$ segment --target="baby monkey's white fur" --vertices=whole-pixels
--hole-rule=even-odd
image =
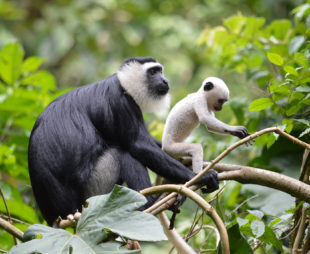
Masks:
[[[234,135],[242,138],[249,135],[245,127],[241,126],[231,126],[222,122],[215,117],[214,112],[222,110],[222,106],[229,98],[229,90],[225,83],[221,79],[214,77],[209,77],[204,80],[201,87],[197,92],[190,94],[175,105],[168,115],[164,129],[162,141],[162,149],[176,159],[180,159],[185,156],[190,156],[192,159],[192,168],[195,173],[199,173],[203,167],[203,150],[201,144],[194,144],[182,143],[189,136],[193,129],[197,127],[199,123],[203,123],[209,131],[217,133]],[[206,87],[211,84],[211,90]]]

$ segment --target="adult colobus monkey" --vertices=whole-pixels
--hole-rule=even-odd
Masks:
[[[162,149],[176,159],[180,159],[185,156],[190,156],[192,159],[192,165],[194,173],[198,173],[202,170],[203,164],[203,150],[201,144],[193,144],[183,143],[195,127],[199,126],[199,123],[203,123],[209,131],[217,133],[234,135],[240,138],[243,138],[250,135],[244,126],[231,126],[222,122],[215,117],[214,112],[221,110],[223,105],[229,98],[229,90],[225,83],[221,79],[214,77],[209,77],[204,80],[199,90],[195,93],[190,94],[175,105],[168,115],[164,129],[162,141]]]
[[[146,167],[169,180],[176,183],[184,183],[196,175],[179,162],[162,151],[160,142],[151,137],[143,119],[142,113],[157,110],[161,107],[169,104],[168,81],[163,74],[163,66],[154,59],[149,57],[143,58],[138,57],[125,60],[117,73],[101,81],[85,86],[77,88],[61,96],[52,102],[37,119],[30,138],[29,149],[29,171],[34,194],[40,209],[47,222],[51,225],[59,215],[63,217],[80,209],[86,198],[111,191],[114,185],[125,182],[130,189],[139,190],[152,186]],[[217,175],[215,171],[210,171],[198,182],[206,184],[210,192],[218,188]],[[154,197],[148,197],[147,207],[154,202]]]

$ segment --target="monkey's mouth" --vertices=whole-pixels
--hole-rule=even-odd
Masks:
[[[163,86],[161,86],[157,88],[157,94],[161,96],[162,95],[166,95],[167,94],[169,90],[169,86],[167,85]]]
[[[223,106],[214,106],[215,111],[221,111],[222,107]]]

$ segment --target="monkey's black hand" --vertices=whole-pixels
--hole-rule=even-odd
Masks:
[[[242,139],[250,135],[247,130],[244,126],[233,126],[231,130],[229,130],[229,133],[234,136],[236,136],[241,139]]]
[[[215,170],[211,169],[196,183],[199,184],[205,184],[207,187],[207,189],[203,188],[203,193],[210,193],[218,189],[219,187],[219,183],[217,173]]]
[[[236,136],[241,139],[242,139],[250,135],[250,134],[244,126],[233,126],[231,131],[230,129],[229,133],[232,134],[230,135]],[[251,140],[247,142],[246,145],[252,145],[255,140]]]

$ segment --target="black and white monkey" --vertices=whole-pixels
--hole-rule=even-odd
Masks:
[[[176,159],[180,159],[183,157],[191,157],[192,161],[192,168],[195,173],[199,173],[203,167],[203,150],[201,144],[191,144],[183,142],[197,126],[201,123],[205,124],[206,128],[211,132],[234,135],[241,139],[249,135],[250,135],[244,126],[231,126],[222,122],[215,117],[214,112],[219,111],[222,109],[223,104],[229,100],[229,90],[223,80],[215,77],[209,77],[204,80],[201,87],[197,92],[190,94],[175,105],[169,113],[165,125],[162,140],[162,149]]]
[[[169,104],[169,82],[163,74],[163,66],[152,57],[137,57],[125,60],[117,73],[101,81],[74,89],[55,99],[43,112],[37,120],[32,131],[29,144],[29,172],[35,198],[44,217],[51,226],[58,216],[64,217],[82,207],[85,199],[91,196],[110,192],[115,184],[126,183],[129,188],[136,190],[141,190],[151,186],[147,167],[169,180],[176,183],[183,183],[193,178],[195,174],[179,162],[171,157],[161,149],[161,143],[150,135],[143,118],[142,112],[154,111]],[[211,170],[198,183],[206,184],[210,192],[218,188],[217,172]],[[154,201],[154,197],[149,197],[146,207],[151,205]]]

